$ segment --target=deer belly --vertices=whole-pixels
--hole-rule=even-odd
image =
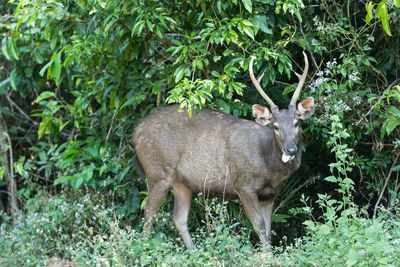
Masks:
[[[201,193],[205,196],[210,196],[232,198],[237,198],[237,195],[233,189],[232,183],[230,180],[229,175],[226,175],[224,171],[217,167],[212,168],[210,165],[208,168],[197,165],[191,165],[191,168],[185,168],[181,165],[178,169],[178,175],[177,180],[181,182],[186,185],[189,189],[195,193]]]

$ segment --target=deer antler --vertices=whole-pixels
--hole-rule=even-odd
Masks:
[[[290,105],[296,105],[297,100],[299,96],[301,89],[303,86],[305,82],[308,71],[309,64],[307,56],[305,52],[303,52],[305,64],[304,70],[302,75],[300,76],[299,74],[295,73],[299,78],[299,83],[294,93],[290,102]]]
[[[271,109],[276,108],[278,107],[274,104],[274,103],[266,94],[263,90],[260,84],[260,82],[264,74],[263,74],[257,79],[255,78],[253,70],[253,62],[256,57],[255,56],[251,56],[251,58],[249,66],[249,71],[250,77],[253,83],[257,90],[261,95],[267,102],[270,105]]]

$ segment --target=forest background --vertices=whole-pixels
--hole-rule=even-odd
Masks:
[[[78,266],[93,265],[232,265],[249,266],[262,265],[365,266],[400,266],[400,242],[400,109],[400,0],[389,1],[213,0],[166,1],[94,0],[13,0],[0,2],[0,209],[2,225],[0,232],[0,263],[10,266],[51,264],[61,259]],[[161,106],[176,102],[189,109],[212,107],[251,120],[251,105],[264,102],[249,80],[248,67],[251,55],[256,55],[256,74],[265,73],[262,83],[264,90],[281,107],[286,106],[298,81],[292,71],[301,72],[303,64],[302,50],[306,52],[310,60],[310,69],[300,98],[311,96],[316,100],[316,114],[302,124],[305,142],[301,169],[286,181],[276,202],[273,219],[273,257],[258,246],[256,236],[238,204],[198,196],[193,202],[189,223],[196,245],[196,250],[187,252],[170,218],[172,198],[166,199],[159,213],[154,233],[147,239],[141,236],[143,207],[147,200],[145,181],[136,175],[131,140],[134,128],[140,118]]]

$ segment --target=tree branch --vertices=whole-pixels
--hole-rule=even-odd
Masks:
[[[30,121],[36,126],[38,125],[38,123],[27,115],[15,102],[11,99],[9,94],[6,94],[7,101],[19,111],[23,117]]]
[[[394,168],[400,155],[400,153],[398,153],[392,165],[388,175],[386,178],[385,183],[380,194],[378,199],[375,205],[373,214],[373,218],[377,217],[376,216],[377,210],[380,202],[382,198],[385,191]]]

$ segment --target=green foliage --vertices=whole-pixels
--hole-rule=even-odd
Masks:
[[[321,199],[325,206],[326,210],[323,215],[324,223],[309,221],[306,222],[308,233],[302,240],[299,240],[279,256],[288,260],[284,262],[283,266],[301,265],[299,266],[316,264],[323,266],[396,266],[400,263],[397,256],[400,251],[398,246],[399,240],[400,227],[398,213],[394,214],[386,212],[378,218],[374,220],[364,218],[365,214],[360,213],[356,210],[344,210],[341,216],[332,205],[332,199],[327,198]]]
[[[70,259],[80,265],[125,265],[180,265],[272,265],[400,265],[391,255],[398,253],[399,227],[398,209],[400,196],[399,164],[394,161],[399,150],[400,122],[400,91],[399,30],[400,16],[399,1],[313,1],[231,0],[183,1],[25,0],[0,2],[0,113],[5,119],[12,142],[14,177],[18,184],[18,196],[25,209],[18,227],[4,223],[0,243],[0,262],[10,265],[45,265],[52,256]],[[161,104],[178,103],[189,110],[212,107],[239,117],[251,118],[251,105],[264,102],[253,88],[247,73],[250,57],[254,55],[256,76],[264,74],[262,85],[268,95],[282,108],[286,106],[297,83],[292,71],[301,72],[302,49],[308,54],[310,69],[301,98],[313,95],[317,105],[315,117],[303,123],[305,150],[301,169],[283,185],[273,219],[275,258],[269,258],[255,246],[256,239],[240,208],[233,203],[207,202],[200,197],[194,201],[189,223],[199,250],[192,252],[184,250],[167,212],[160,212],[156,231],[166,233],[147,240],[140,235],[141,204],[145,203],[145,180],[138,179],[133,162],[134,151],[130,141],[136,122]],[[390,209],[375,220],[368,219],[370,208],[382,193],[381,205]],[[6,191],[4,160],[0,158],[0,192]],[[302,210],[301,193],[308,197],[310,206]],[[173,203],[168,199],[162,208],[169,211]],[[82,221],[71,220],[76,214],[81,215]],[[303,233],[304,239],[289,245]],[[90,192],[86,200],[82,196],[82,192]],[[384,31],[376,30],[380,22]],[[367,211],[359,212],[365,204]],[[303,225],[306,216],[312,217]],[[386,231],[389,235],[375,235]]]
[[[389,105],[386,111],[380,116],[385,120],[382,126],[381,131],[381,139],[386,135],[391,135],[395,128],[400,125],[400,111],[397,107],[390,105],[392,101],[399,102],[400,100],[400,86],[395,86],[394,88],[390,87],[384,91],[381,97],[376,104],[378,110],[384,107],[386,102]]]
[[[389,21],[388,4],[391,4],[398,8],[400,7],[400,1],[398,0],[394,0],[393,3],[389,3],[389,1],[387,0],[382,0],[377,4],[375,4],[375,3],[371,1],[367,2],[365,6],[367,11],[366,19],[366,23],[369,24],[373,16],[374,7],[377,6],[376,9],[376,13],[375,11],[376,16],[381,22],[383,28],[387,35],[392,36],[391,29],[390,31]]]
[[[7,223],[9,218],[3,214],[4,223],[2,225],[1,230],[1,261],[2,265],[7,265],[14,266],[18,265],[31,266],[43,265],[48,259],[48,255],[53,255],[61,257],[67,257],[65,249],[72,244],[76,244],[89,237],[94,233],[104,233],[110,227],[104,219],[111,210],[106,208],[101,199],[87,195],[80,198],[74,201],[67,201],[66,195],[61,195],[50,199],[45,195],[38,195],[26,202],[27,213],[23,216],[15,227]]]
[[[11,266],[19,265],[30,266],[45,265],[62,258],[78,266],[96,265],[113,266],[123,266],[132,265],[136,266],[183,265],[208,266],[234,265],[247,266],[267,266],[274,265],[285,266],[318,264],[326,266],[348,265],[353,266],[387,265],[396,266],[400,263],[398,258],[400,237],[400,227],[398,210],[394,212],[382,211],[377,219],[372,220],[364,218],[358,211],[341,215],[332,210],[334,202],[329,197],[321,198],[321,204],[327,208],[323,215],[324,223],[313,221],[307,221],[307,233],[305,237],[297,239],[293,245],[286,246],[282,245],[276,246],[271,253],[252,246],[249,241],[249,232],[246,228],[237,229],[237,224],[229,220],[226,203],[222,204],[213,200],[207,203],[208,223],[194,233],[195,250],[186,250],[180,239],[176,240],[172,235],[155,234],[148,238],[144,238],[141,233],[127,225],[121,225],[118,215],[104,203],[100,203],[103,195],[90,193],[81,196],[73,200],[68,200],[68,196],[50,197],[44,195],[38,196],[27,203],[27,213],[21,217],[17,227],[13,227],[7,223],[9,218],[3,214],[3,223],[0,230],[0,264]],[[164,224],[163,228],[171,227],[170,216],[165,214],[158,214],[156,224]]]

